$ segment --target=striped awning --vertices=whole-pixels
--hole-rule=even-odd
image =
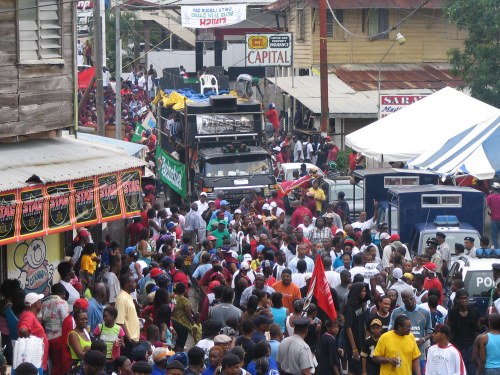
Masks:
[[[493,117],[476,125],[472,128],[464,131],[454,136],[438,147],[428,151],[408,162],[408,167],[414,169],[422,169],[431,170],[438,173],[444,177],[462,173],[470,175],[480,179],[490,179],[500,172],[500,114]]]

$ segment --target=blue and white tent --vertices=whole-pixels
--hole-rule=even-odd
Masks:
[[[413,169],[424,169],[433,171],[439,174],[444,178],[458,174],[467,174],[475,177],[479,179],[492,179],[496,174],[500,174],[500,114],[496,115],[452,137],[438,147],[428,151],[413,159],[407,163],[408,168]]]

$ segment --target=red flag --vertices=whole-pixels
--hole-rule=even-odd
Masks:
[[[316,297],[317,306],[323,310],[333,322],[337,317],[337,315],[334,304],[330,289],[330,286],[326,278],[322,258],[318,253],[316,260],[313,273],[310,281],[309,288],[304,306],[304,311],[307,311],[307,308],[311,302],[312,296]]]
[[[313,177],[309,174],[306,175],[297,180],[285,181],[281,183],[281,184],[277,186],[278,196],[279,197],[281,198],[287,195],[292,191],[297,188],[307,189],[309,182],[309,180]]]
[[[78,89],[87,89],[95,74],[95,67],[91,67],[78,73]]]

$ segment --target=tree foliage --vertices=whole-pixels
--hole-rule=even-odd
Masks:
[[[449,20],[457,25],[460,30],[466,30],[468,35],[465,41],[463,50],[454,48],[448,51],[453,74],[457,75],[463,79],[470,90],[472,96],[493,106],[500,107],[500,0],[449,0],[445,11]]]

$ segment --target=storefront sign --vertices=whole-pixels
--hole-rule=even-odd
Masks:
[[[181,6],[181,12],[182,26],[189,28],[215,28],[232,25],[242,22],[246,19],[246,4],[229,4],[225,5],[217,5],[213,6],[209,5],[189,6]]]
[[[89,179],[81,180],[73,182],[72,186],[75,194],[75,205],[74,216],[76,219],[77,224],[88,225],[96,224],[98,220],[96,205],[95,187],[95,183],[93,178]]]
[[[183,197],[185,197],[187,192],[186,179],[186,170],[184,164],[181,163],[173,158],[159,147],[157,147],[156,150],[157,167],[161,180],[168,185],[177,193]]]
[[[47,186],[46,193],[48,196],[49,201],[48,214],[48,227],[49,233],[54,233],[70,229],[72,227],[71,216],[71,192],[69,183],[64,183]]]
[[[246,66],[292,66],[292,54],[293,42],[291,33],[280,33],[278,34],[246,34]]]
[[[121,184],[123,193],[124,203],[124,210],[126,214],[133,215],[139,213],[141,209],[141,201],[142,191],[140,181],[140,171],[131,171],[129,172],[123,172],[121,175]]]
[[[0,245],[11,241],[15,239],[15,230],[16,228],[15,221],[17,214],[18,207],[17,204],[18,200],[17,196],[17,192],[9,192],[0,194]]]
[[[45,234],[44,227],[44,212],[45,214],[43,188],[39,188],[22,190],[20,194],[21,203],[20,222],[20,238],[31,237],[37,235]]]
[[[409,95],[380,95],[379,118],[385,117],[393,113],[426,97],[429,94],[411,94]]]
[[[33,243],[26,240],[81,227],[123,218],[129,218],[140,214],[142,193],[141,182],[141,172],[138,168],[117,173],[78,180],[31,187],[19,190],[4,192],[0,193],[0,245],[24,241],[29,244]]]
[[[118,187],[118,178],[117,174],[112,174],[104,176],[97,177],[99,189],[99,202],[101,218],[101,222],[109,221],[121,216],[122,211],[120,203]]]

